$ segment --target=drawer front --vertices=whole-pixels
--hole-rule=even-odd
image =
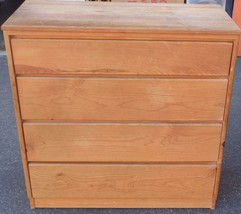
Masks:
[[[223,117],[226,92],[227,83],[226,79],[209,80],[199,79],[127,79],[105,78],[55,78],[19,77],[17,80],[22,119],[27,120],[64,120],[97,121],[198,121],[222,121]]]
[[[149,76],[169,75],[182,76],[198,75],[211,76],[228,76],[229,70],[232,47],[232,43],[218,42],[181,42],[175,41],[171,42],[165,41],[128,41],[114,40],[110,41],[104,40],[79,40],[47,39],[11,39],[16,75],[97,75]]]
[[[184,199],[201,198],[212,199],[214,182],[216,171],[216,165],[178,165],[140,164],[136,165],[118,164],[37,164],[31,163],[29,167],[33,198],[69,198],[73,199],[77,198],[82,199],[136,199]]]
[[[221,129],[221,125],[170,125],[164,124],[160,125],[154,124],[102,124],[55,124],[48,123],[44,124],[28,123],[24,123],[24,132],[28,161],[37,161],[82,162],[133,162],[184,161],[217,161],[220,142]]]

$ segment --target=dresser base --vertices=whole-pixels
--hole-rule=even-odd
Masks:
[[[150,200],[144,199],[120,199],[116,200],[112,199],[64,199],[58,198],[54,199],[44,198],[39,199],[34,199],[34,207],[37,208],[210,208],[215,209],[212,205],[212,199],[163,199],[159,200],[151,199]]]

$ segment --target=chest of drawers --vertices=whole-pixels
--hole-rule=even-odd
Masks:
[[[8,56],[9,67],[26,185],[31,207],[186,207],[198,207],[215,208],[220,178],[223,153],[235,66],[239,30],[229,17],[220,7],[211,5],[175,5],[100,3],[83,3],[76,1],[57,1],[31,0],[24,3],[3,26]]]

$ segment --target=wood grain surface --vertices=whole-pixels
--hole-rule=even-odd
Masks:
[[[175,41],[171,42],[163,41],[136,41],[114,40],[99,40],[37,39],[12,39],[12,43],[15,71],[17,75],[35,76],[52,75],[87,75],[96,76],[100,75],[117,76],[186,76],[228,76],[229,70],[232,47],[232,43],[216,42],[183,42]]]
[[[145,165],[141,164],[131,164],[129,165],[123,164],[41,164],[30,163],[29,165],[32,188],[34,198],[52,198],[107,199],[143,199],[147,198],[152,199],[169,199],[178,198],[186,199],[201,198],[199,199],[208,198],[211,200],[212,196],[216,169],[216,165],[169,165],[149,164]]]
[[[54,207],[145,208],[167,207],[172,208],[214,208],[217,200],[223,157],[239,36],[240,30],[220,6],[212,5],[181,5],[128,3],[88,2],[72,1],[26,0],[3,26],[6,43],[12,88],[26,185],[31,208],[38,207]]]
[[[174,124],[93,124],[63,123],[59,124],[53,123],[24,123],[24,132],[27,151],[28,161],[47,162],[56,161],[63,162],[145,162],[172,161],[176,162],[181,161],[217,161],[220,143],[221,125],[200,125],[196,124],[186,125],[182,124],[178,125]]]
[[[132,4],[128,3],[96,2],[87,2],[62,0],[57,2],[46,0],[28,0],[18,10],[3,26],[3,30],[9,30],[52,31],[69,31],[73,32],[80,31],[90,31],[109,32],[117,30],[124,32],[146,32],[155,31],[163,34],[169,32],[178,33],[193,32],[197,33],[226,34],[239,33],[239,29],[228,15],[223,10],[220,6],[214,5],[201,5],[169,4],[138,3]]]
[[[222,163],[223,163],[224,153],[225,139],[226,141],[227,132],[229,117],[231,103],[232,97],[232,92],[234,81],[235,76],[236,64],[238,48],[238,41],[239,37],[238,36],[235,42],[234,41],[234,46],[233,50],[232,57],[230,65],[230,73],[228,85],[227,90],[226,100],[224,116],[222,131],[221,138],[221,143],[219,155],[217,168],[217,172],[214,189],[213,198],[212,209],[216,208],[215,207],[218,196],[219,187],[221,179]]]
[[[30,182],[29,173],[28,163],[26,151],[24,135],[23,134],[23,128],[21,115],[20,110],[20,105],[18,101],[18,93],[16,76],[15,75],[11,49],[11,40],[10,36],[6,33],[4,31],[4,37],[5,45],[7,53],[7,57],[9,72],[11,87],[12,96],[14,107],[16,121],[18,134],[19,143],[21,156],[23,168],[25,182],[27,194],[30,203],[30,207],[34,209],[34,204],[32,195],[32,191]]]
[[[25,120],[50,120],[54,121],[63,120],[94,121],[150,121],[222,121],[223,117],[227,83],[226,79],[211,80],[195,79],[127,79],[105,78],[55,78],[19,77],[17,79],[22,118]]]
[[[103,199],[92,199],[94,198],[82,199],[84,198],[79,199],[71,198],[72,199],[60,198],[35,198],[34,201],[36,207],[39,208],[211,208],[211,201],[209,198],[187,199],[183,198],[161,199],[141,199],[137,198],[133,199],[128,198],[124,199],[120,198],[116,199],[107,198]]]

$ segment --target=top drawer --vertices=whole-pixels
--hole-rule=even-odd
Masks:
[[[232,43],[218,42],[189,42],[167,41],[135,41],[113,40],[86,40],[64,39],[11,39],[15,69],[16,75],[41,75],[90,75],[129,76],[198,76],[227,76],[229,73],[229,68],[231,56]]]

